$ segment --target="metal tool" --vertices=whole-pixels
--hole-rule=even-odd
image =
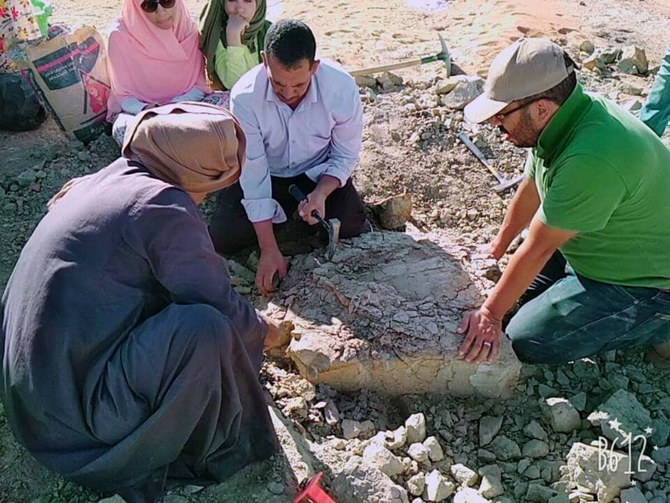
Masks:
[[[327,233],[328,237],[328,246],[326,256],[326,258],[329,262],[333,258],[337,242],[339,238],[340,226],[341,224],[339,220],[334,218],[326,221],[316,210],[313,210],[310,215],[318,221]],[[290,185],[288,191],[299,203],[308,199],[295,184]]]
[[[495,192],[502,192],[516,185],[522,181],[524,177],[523,174],[513,179],[504,178],[487,160],[479,148],[474,144],[465,131],[461,131],[458,135],[459,140],[473,153],[476,157],[495,177],[500,182],[492,187]]]
[[[449,50],[444,39],[441,34],[437,33],[441,44],[441,51],[436,54],[418,59],[368,68],[356,70],[349,73],[353,76],[369,75],[382,72],[389,71],[416,66],[438,61],[442,61],[445,63],[447,72],[447,77],[451,76],[451,58]]]

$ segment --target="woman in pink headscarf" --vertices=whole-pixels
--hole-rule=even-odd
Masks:
[[[126,129],[140,111],[156,106],[187,101],[203,101],[210,90],[206,80],[203,54],[199,50],[200,38],[197,25],[190,16],[182,0],[124,0],[121,17],[113,25],[108,44],[111,91],[108,103],[108,120],[114,123],[113,136],[121,145]],[[206,100],[217,104],[216,100]]]

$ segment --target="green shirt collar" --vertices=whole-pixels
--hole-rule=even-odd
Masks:
[[[559,109],[541,134],[538,140],[538,144],[535,148],[535,154],[539,157],[547,161],[554,157],[562,151],[565,145],[565,140],[569,137],[569,133],[576,124],[578,119],[592,99],[585,93],[581,85],[578,84],[566,101]]]

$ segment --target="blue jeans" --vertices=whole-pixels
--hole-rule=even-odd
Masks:
[[[653,130],[659,137],[662,136],[670,119],[670,46],[669,46],[663,59],[651,90],[643,107],[640,112],[640,120]]]
[[[627,287],[591,280],[576,273],[568,266],[561,254],[557,251],[523,298],[526,302],[513,317],[506,328],[506,334],[510,338],[517,357],[523,362],[553,364],[564,363],[611,350],[658,344],[670,339],[670,292],[653,288]]]

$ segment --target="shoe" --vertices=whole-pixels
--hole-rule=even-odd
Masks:
[[[644,361],[651,363],[658,369],[666,370],[670,370],[670,341],[648,348],[644,356]]]

